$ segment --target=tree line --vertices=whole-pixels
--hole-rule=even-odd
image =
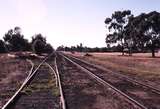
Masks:
[[[54,50],[52,46],[48,43],[47,43],[46,39],[43,35],[39,33],[40,34],[34,34],[36,35],[32,36],[32,39],[30,43],[26,38],[25,40],[23,33],[22,35],[21,29],[20,27],[16,27],[13,29],[8,30],[8,32],[6,32],[2,40],[0,40],[0,53],[12,52],[25,51],[31,51],[37,54],[46,53],[50,53]]]
[[[109,45],[106,47],[91,47],[83,46],[81,42],[79,45],[73,46],[70,47],[61,45],[62,46],[57,47],[57,51],[62,51],[77,52],[121,52],[121,46],[120,45],[116,46],[109,46]]]
[[[148,52],[148,51],[152,53],[152,57],[155,57],[155,53],[160,47],[160,13],[155,11],[154,11],[147,13],[141,13],[140,15],[134,16],[131,12],[130,10],[125,10],[123,11],[115,11],[112,15],[111,17],[107,17],[105,20],[105,22],[107,30],[106,40],[105,40],[107,45],[111,46],[115,44],[116,44],[121,47],[120,48],[123,56],[126,49],[130,55],[134,52]]]

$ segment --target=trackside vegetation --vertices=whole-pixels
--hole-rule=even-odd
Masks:
[[[28,41],[28,39],[24,38],[24,36],[21,31],[21,28],[20,27],[16,27],[13,29],[8,30],[8,32],[6,32],[3,38],[3,40],[0,40],[0,53],[11,52],[27,51],[31,51],[35,53],[40,55],[42,53],[50,53],[54,50],[52,46],[50,45],[52,44],[47,43],[46,36],[45,38],[42,34],[38,33],[40,34],[35,34],[32,38],[31,42]]]

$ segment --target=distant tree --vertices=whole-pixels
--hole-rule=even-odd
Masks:
[[[20,27],[15,27],[14,29],[10,29],[5,35],[3,38],[6,43],[8,48],[9,48],[10,51],[25,51],[30,50],[30,46],[31,47],[27,39],[24,39],[24,37],[21,33],[21,31]]]
[[[83,44],[81,42],[78,46],[77,44],[77,50],[78,52],[82,52],[83,50]]]
[[[131,11],[130,10],[127,10],[123,11],[116,11],[113,13],[111,18],[106,18],[105,23],[107,27],[108,31],[109,29],[109,34],[107,34],[106,41],[107,45],[108,44],[118,43],[122,45],[121,46],[122,55],[124,55],[124,51],[123,51],[125,47],[126,39],[125,41],[125,36],[124,31],[125,33],[125,27],[127,24],[130,16],[132,16],[131,13]]]
[[[71,46],[71,51],[77,51],[77,48],[75,46]]]
[[[32,41],[31,41],[33,53],[34,51],[35,53],[40,55],[42,53],[49,53],[53,52],[53,49],[51,45],[46,42],[46,38],[41,34],[36,34],[36,35],[32,37]]]
[[[0,53],[4,53],[8,50],[7,49],[4,42],[1,40],[0,41]]]
[[[36,42],[34,41],[40,40],[38,41],[42,41],[45,45],[46,43],[46,39],[43,35],[39,33],[40,34],[34,34],[36,35],[32,36],[32,41],[31,42],[32,44]]]
[[[43,41],[37,40],[33,43],[32,48],[33,52],[40,55],[42,53],[44,53],[45,43],[41,42]]]
[[[34,51],[36,54],[40,54],[44,52],[46,50],[44,50],[46,43],[46,38],[41,35],[43,34],[36,34],[36,35],[32,37],[32,41],[31,41],[33,53]]]
[[[83,45],[81,42],[79,48],[80,46],[79,50],[80,48],[80,52],[83,52],[83,48],[84,50]]]
[[[71,51],[71,48],[66,46],[64,47],[64,51]]]
[[[53,47],[49,44],[47,43],[45,46],[45,53],[52,53],[54,51]]]
[[[58,47],[57,47],[56,51],[64,51],[64,46],[62,45]]]

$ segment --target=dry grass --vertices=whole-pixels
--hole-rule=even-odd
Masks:
[[[26,60],[22,60],[7,56],[9,55],[7,54],[0,54],[0,83],[4,84],[4,83],[6,84],[16,82],[19,80],[20,80],[20,81],[24,79],[24,78],[27,74],[26,72],[28,71],[31,66]]]
[[[142,53],[132,54],[134,55],[130,57],[128,56],[121,56],[121,53],[89,53],[94,56],[86,57],[85,58],[84,53],[75,53],[74,55],[90,61],[91,62],[99,64],[105,66],[105,67],[110,69],[114,71],[122,72],[122,73],[134,75],[138,76],[142,76],[149,79],[156,78],[160,78],[160,58],[151,58],[151,54],[149,53]],[[157,56],[160,55],[160,54],[156,54]]]
[[[9,54],[5,53],[7,54],[0,54],[0,109],[5,102],[6,104],[6,102],[15,92],[20,86],[24,80],[28,73],[27,72],[31,67],[31,65],[25,60],[18,59],[14,57],[13,58],[13,54]]]

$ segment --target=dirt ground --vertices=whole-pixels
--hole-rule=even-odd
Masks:
[[[160,82],[160,60],[159,56],[160,54],[156,54],[157,58],[151,58],[151,54],[149,53],[137,53],[132,55],[134,56],[122,56],[121,53],[88,53],[92,55],[93,56],[85,56],[84,57],[85,53],[75,53],[71,55],[77,56],[81,58],[91,62],[102,66],[113,71],[123,73],[123,74],[131,76],[133,78],[139,78],[143,79],[148,80],[155,83],[155,85],[159,85]],[[72,53],[68,53],[66,54],[70,54]],[[159,86],[158,87],[160,88]]]

